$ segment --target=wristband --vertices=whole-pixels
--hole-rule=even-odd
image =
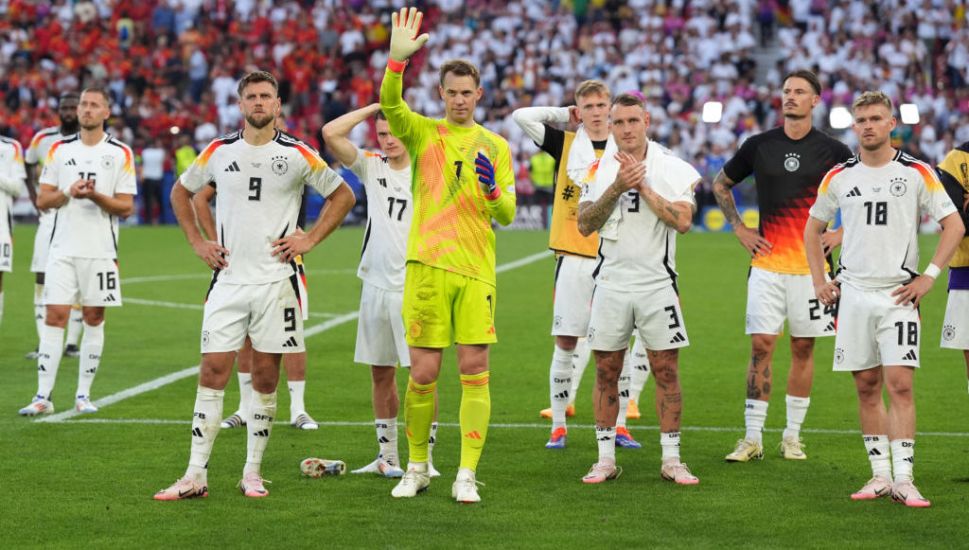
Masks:
[[[935,263],[930,263],[926,268],[922,274],[935,280],[941,272],[941,268],[934,264]]]
[[[402,73],[407,65],[407,61],[397,61],[392,58],[388,58],[387,66],[389,70],[394,71],[392,72]]]

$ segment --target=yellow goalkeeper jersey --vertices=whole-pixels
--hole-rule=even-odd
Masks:
[[[433,119],[413,113],[402,98],[402,74],[387,69],[380,89],[380,104],[392,132],[405,146],[411,158],[414,208],[407,248],[407,261],[414,261],[463,275],[495,285],[495,236],[492,226],[492,218],[503,226],[512,222],[515,212],[514,176],[509,146],[502,137],[477,124],[472,127],[455,126],[444,119]],[[500,194],[492,200],[487,198],[475,172],[475,159],[480,151],[492,161]]]

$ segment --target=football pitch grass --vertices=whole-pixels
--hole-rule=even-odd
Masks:
[[[911,510],[887,500],[854,503],[847,497],[871,477],[858,427],[857,404],[850,375],[831,372],[833,339],[818,340],[813,398],[804,428],[807,462],[784,461],[775,452],[784,423],[784,389],[790,357],[785,337],[775,356],[775,387],[765,435],[765,460],[747,464],[727,464],[722,460],[742,433],[748,341],[744,334],[746,257],[733,235],[693,233],[679,237],[678,267],[683,311],[692,345],[680,354],[684,400],[682,458],[702,481],[698,487],[681,487],[662,480],[652,378],[642,394],[643,419],[629,423],[643,450],[616,450],[624,474],[617,480],[590,487],[579,480],[596,458],[591,399],[595,367],[586,370],[565,451],[547,451],[548,424],[537,415],[547,404],[553,258],[544,252],[545,232],[499,232],[498,263],[507,267],[498,277],[497,328],[500,342],[491,351],[492,424],[478,472],[483,502],[458,506],[449,495],[459,456],[458,410],[460,391],[453,354],[446,354],[439,385],[441,426],[434,458],[443,476],[434,480],[427,494],[398,501],[388,494],[396,481],[371,476],[301,479],[298,464],[306,456],[344,460],[351,469],[367,464],[376,454],[368,368],[352,362],[360,281],[354,276],[363,232],[358,228],[341,229],[307,257],[310,303],[307,409],[323,425],[317,432],[300,432],[288,426],[288,397],[281,383],[278,420],[262,467],[272,495],[260,500],[244,498],[236,488],[245,458],[245,431],[222,430],[209,465],[209,498],[178,502],[154,502],[150,496],[182,475],[187,463],[195,388],[202,300],[210,277],[176,227],[122,229],[120,258],[125,306],[108,310],[105,351],[93,391],[94,400],[117,396],[97,414],[42,422],[16,416],[36,390],[36,365],[23,357],[36,344],[29,259],[34,227],[17,226],[15,272],[4,276],[6,303],[0,341],[5,390],[0,395],[0,528],[4,547],[171,547],[176,546],[374,548],[459,547],[595,548],[608,546],[729,547],[964,546],[969,534],[969,398],[961,355],[938,347],[946,280],[941,277],[923,307],[922,369],[916,375],[918,422],[916,481],[933,508]],[[58,411],[70,411],[77,379],[77,359],[64,359],[53,398]],[[234,376],[226,391],[225,414],[231,413],[239,400]],[[922,238],[923,267],[935,246],[936,237]],[[406,460],[407,448],[401,420],[399,451]],[[403,391],[407,373],[400,373],[397,384]]]

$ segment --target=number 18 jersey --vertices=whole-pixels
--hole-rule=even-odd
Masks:
[[[295,232],[304,185],[310,185],[326,198],[341,185],[342,179],[323,161],[315,150],[293,137],[278,131],[272,140],[260,146],[249,145],[242,137],[242,132],[236,132],[212,141],[181,176],[178,182],[194,194],[211,182],[215,183],[219,197],[216,203],[216,223],[219,243],[229,250],[228,267],[217,276],[219,281],[235,284],[261,284],[274,282],[291,276],[298,270],[295,263],[284,264],[272,255],[272,242]]]

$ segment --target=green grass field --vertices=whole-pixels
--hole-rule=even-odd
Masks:
[[[492,427],[478,473],[483,502],[475,506],[459,506],[450,497],[450,483],[458,465],[459,435],[456,427],[460,389],[452,355],[447,355],[440,385],[440,428],[434,463],[445,474],[417,499],[398,501],[388,495],[395,481],[374,477],[301,479],[297,464],[308,455],[342,459],[352,468],[368,463],[376,453],[369,393],[369,369],[352,363],[355,323],[337,317],[356,311],[360,284],[355,275],[362,230],[342,229],[307,258],[312,316],[306,328],[329,322],[333,327],[309,337],[308,410],[324,424],[318,432],[302,432],[277,424],[262,468],[272,495],[264,500],[245,499],[236,488],[245,458],[245,433],[238,430],[221,432],[210,465],[208,499],[169,503],[154,502],[150,496],[182,475],[187,461],[196,381],[194,375],[103,407],[97,415],[43,424],[15,415],[36,390],[35,364],[22,357],[36,345],[29,260],[34,227],[16,227],[16,272],[4,276],[6,303],[0,342],[5,387],[0,397],[0,485],[3,489],[0,522],[5,547],[158,547],[218,545],[224,547],[460,547],[595,548],[608,546],[729,547],[964,546],[969,538],[965,512],[969,503],[969,401],[961,356],[937,347],[946,291],[942,279],[924,303],[922,368],[915,379],[920,429],[915,477],[934,507],[917,511],[887,501],[856,503],[847,498],[871,476],[859,431],[851,377],[830,372],[833,338],[818,342],[813,400],[803,434],[810,460],[800,463],[782,461],[773,450],[784,422],[784,383],[790,356],[784,344],[775,356],[775,388],[764,441],[770,451],[763,462],[727,465],[722,459],[742,432],[748,339],[743,335],[746,265],[744,253],[731,234],[691,234],[681,237],[678,258],[682,304],[692,345],[680,355],[684,400],[682,456],[702,481],[697,487],[681,487],[662,481],[651,379],[642,398],[643,419],[629,423],[643,450],[617,450],[625,474],[615,482],[589,487],[578,481],[596,459],[590,400],[594,368],[587,369],[566,451],[545,451],[548,428],[536,413],[547,404],[553,259],[549,256],[499,274],[498,343],[492,350]],[[105,352],[93,392],[96,400],[199,364],[198,337],[207,273],[176,228],[124,228],[120,239],[125,307],[108,311]],[[498,235],[499,265],[542,252],[547,237],[543,232],[505,232]],[[54,399],[59,411],[70,409],[77,378],[77,359],[63,360]],[[233,411],[238,398],[234,378],[226,392],[226,413]],[[936,241],[930,236],[922,241],[924,265]],[[288,420],[288,398],[281,394],[279,419]],[[406,440],[401,429],[400,450],[406,456]]]

